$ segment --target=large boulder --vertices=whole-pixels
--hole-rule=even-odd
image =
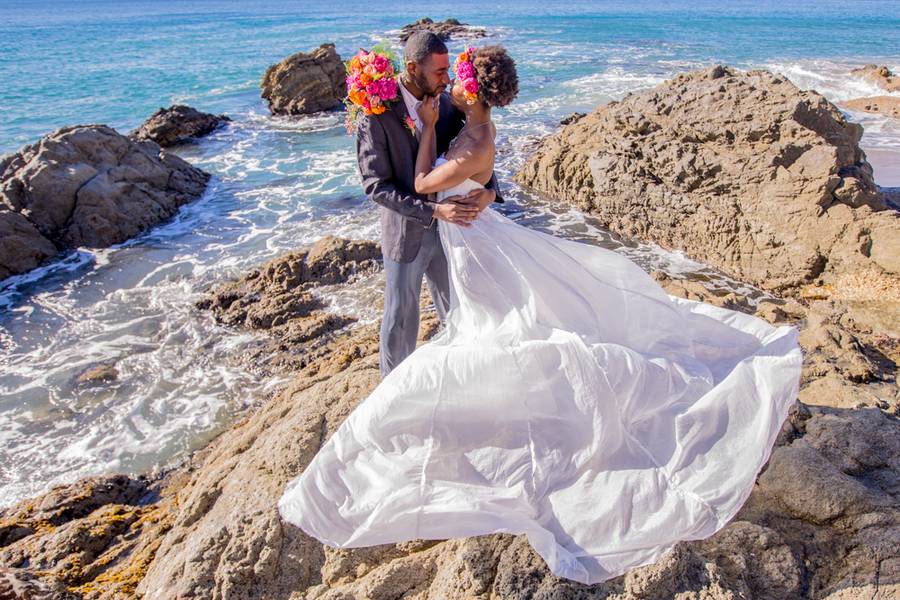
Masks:
[[[851,75],[855,76],[871,83],[886,91],[891,92],[900,91],[900,77],[898,77],[886,66],[881,66],[873,64],[868,64],[863,67],[851,70]]]
[[[0,277],[25,272],[62,250],[84,246],[98,248],[125,241],[174,214],[180,206],[199,197],[205,189],[210,175],[173,154],[164,151],[153,141],[135,142],[104,124],[63,127],[45,136],[38,141],[0,159]]]
[[[781,293],[798,293],[803,285],[821,279],[827,283],[837,275],[875,268],[896,282],[900,269],[900,258],[895,251],[900,234],[900,217],[887,207],[874,182],[872,169],[859,145],[863,127],[847,121],[838,108],[814,91],[801,91],[785,78],[765,71],[741,71],[721,66],[679,75],[652,90],[609,103],[544,139],[517,175],[518,182],[541,193],[566,201],[597,216],[605,227],[626,236],[652,241],[668,248],[679,249],[740,279]]]
[[[405,25],[401,30],[400,36],[401,42],[405,43],[409,36],[418,31],[426,30],[434,33],[444,41],[449,41],[451,37],[460,38],[485,38],[487,34],[484,28],[470,26],[454,18],[449,18],[443,21],[435,21],[429,17],[425,17],[413,23]]]
[[[155,112],[138,128],[129,133],[129,137],[137,141],[151,140],[163,147],[169,147],[193,138],[197,138],[207,135],[224,123],[231,120],[227,115],[217,115],[201,112],[189,106],[179,104],[165,108],[161,107]]]
[[[346,94],[346,71],[344,65],[333,44],[324,44],[310,53],[298,52],[271,66],[266,71],[261,82],[261,97],[267,100],[270,113],[278,115],[299,115],[334,109],[340,107]]]

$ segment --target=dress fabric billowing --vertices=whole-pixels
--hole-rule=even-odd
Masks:
[[[283,518],[329,546],[358,547],[416,539],[444,539],[502,532],[524,534],[555,575],[592,584],[657,560],[678,541],[706,538],[727,524],[746,500],[798,392],[802,356],[795,327],[772,325],[757,317],[671,296],[635,263],[611,250],[559,238],[521,226],[488,207],[468,229],[439,220],[440,235],[450,266],[452,298],[445,328],[395,368],[329,438],[303,473],[288,483],[277,506]],[[482,186],[471,179],[439,195],[439,199]]]

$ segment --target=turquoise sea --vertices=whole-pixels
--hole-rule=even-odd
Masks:
[[[780,71],[803,89],[815,89],[833,101],[883,93],[847,76],[849,69],[875,62],[900,71],[900,0],[737,1],[459,2],[429,5],[421,2],[299,2],[54,0],[0,1],[0,153],[12,152],[61,126],[103,122],[126,134],[160,107],[183,102],[203,111],[228,114],[234,121],[207,138],[175,149],[178,154],[215,175],[206,194],[171,220],[122,245],[102,250],[81,249],[35,271],[0,284],[0,507],[92,473],[150,470],[204,444],[243,411],[277,390],[285,379],[262,379],[253,368],[235,367],[228,360],[259,340],[259,334],[225,329],[191,307],[206,287],[329,233],[377,240],[377,213],[360,191],[352,142],[336,112],[300,118],[271,118],[258,92],[265,68],[291,54],[333,41],[344,57],[383,38],[397,44],[398,28],[423,16],[456,18],[492,33],[486,42],[505,44],[518,62],[521,92],[515,103],[497,114],[500,181],[508,200],[502,211],[526,225],[619,250],[647,267],[708,276],[725,289],[741,285],[679,254],[612,236],[578,213],[524,194],[510,179],[536,138],[553,131],[564,116],[657,84],[678,72],[718,63]],[[900,122],[856,113],[848,115],[866,127],[863,143],[881,184],[900,187]],[[333,309],[370,321],[380,317],[369,308],[383,285],[378,275],[355,291],[323,290]],[[73,381],[82,371],[100,363],[116,364],[120,378],[105,388],[81,389]],[[464,43],[450,42],[453,53]]]

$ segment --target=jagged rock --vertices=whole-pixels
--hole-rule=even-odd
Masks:
[[[576,122],[582,118],[586,116],[586,113],[577,112],[573,112],[565,117],[560,121],[560,125],[568,125]]]
[[[517,175],[519,183],[596,215],[603,226],[628,237],[652,241],[668,248],[677,248],[742,280],[780,293],[796,295],[802,286],[819,278],[827,282],[838,274],[876,268],[897,285],[900,259],[895,251],[900,235],[900,216],[887,207],[873,180],[871,168],[858,144],[863,128],[845,120],[839,110],[817,92],[801,91],[783,77],[764,71],[742,71],[720,66],[707,70],[681,74],[654,89],[608,104],[545,139]]]
[[[58,250],[54,244],[42,235],[37,229],[26,217],[19,213],[0,206],[0,280],[14,274],[23,273],[37,267],[49,258],[57,254]]]
[[[35,586],[43,585],[55,593],[46,598],[108,599],[131,597],[158,545],[162,534],[169,526],[165,516],[172,494],[160,496],[166,485],[178,485],[179,475],[174,474],[167,483],[142,477],[134,479],[124,475],[88,478],[70,485],[58,486],[43,495],[0,512],[0,592],[5,574],[14,573],[19,581],[28,581]],[[22,598],[42,597],[26,595]]]
[[[250,365],[265,365],[267,373],[302,368],[315,358],[332,333],[354,322],[353,318],[327,311],[324,303],[313,291],[316,287],[350,282],[381,270],[381,249],[376,242],[348,240],[327,234],[310,247],[285,254],[269,261],[236,281],[220,284],[195,304],[201,310],[212,310],[217,320],[228,325],[268,330],[271,335],[264,344],[246,353],[242,358]]]
[[[482,38],[488,36],[484,28],[472,27],[453,18],[449,18],[443,21],[435,21],[430,18],[426,17],[413,23],[407,24],[401,29],[400,38],[401,42],[405,43],[409,36],[418,31],[423,30],[431,31],[438,35],[443,41],[449,41],[451,37],[462,38]]]
[[[210,133],[224,123],[232,120],[226,115],[215,115],[198,111],[190,106],[178,104],[165,108],[161,107],[148,118],[141,126],[130,133],[129,137],[137,141],[151,140],[163,147],[171,146],[189,139],[201,137]]]
[[[895,118],[900,118],[900,98],[892,96],[875,96],[848,100],[838,103],[841,107],[846,109],[884,115]]]
[[[59,251],[79,247],[106,247],[123,241],[172,216],[180,206],[197,198],[203,193],[210,175],[172,154],[164,151],[153,141],[135,142],[105,125],[77,125],[59,129],[16,152],[0,157],[0,276],[22,273],[36,266]]]
[[[900,78],[893,74],[887,66],[880,66],[873,64],[869,64],[851,71],[851,75],[861,78],[889,92],[900,91]]]
[[[340,107],[346,94],[345,81],[346,71],[344,65],[333,44],[324,44],[309,53],[298,52],[271,66],[266,71],[261,82],[261,97],[267,100],[270,112],[277,115],[299,115],[334,109]]]
[[[197,308],[212,310],[219,321],[230,325],[261,329],[269,329],[288,323],[291,319],[307,317],[324,306],[321,300],[310,292],[313,288],[323,285],[342,283],[380,270],[381,247],[375,242],[347,240],[327,234],[309,248],[291,252],[273,259],[234,282],[229,282],[218,286],[196,303]]]
[[[0,597],[4,600],[80,600],[80,597],[68,592],[65,586],[61,581],[48,577],[39,578],[31,572],[24,569],[0,568]]]

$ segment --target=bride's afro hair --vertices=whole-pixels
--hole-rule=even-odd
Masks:
[[[510,104],[518,92],[518,80],[515,62],[509,55],[504,47],[499,45],[491,45],[477,48],[473,62],[479,87],[478,94],[489,107],[501,107]]]

